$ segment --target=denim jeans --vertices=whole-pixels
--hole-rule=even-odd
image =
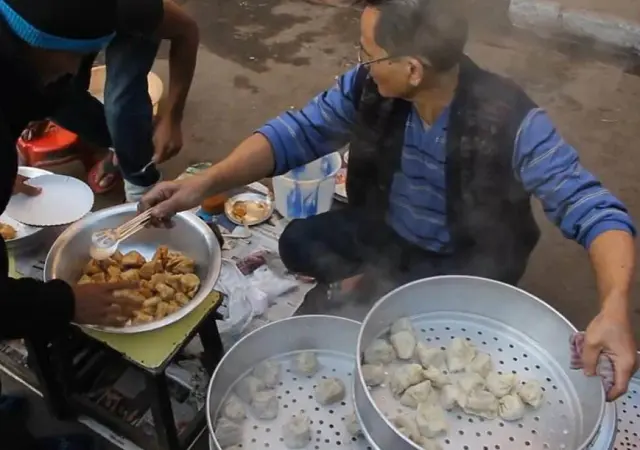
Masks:
[[[72,95],[51,119],[62,126],[77,134],[84,140],[97,146],[114,148],[124,179],[134,185],[144,187],[153,185],[159,180],[160,174],[155,167],[151,167],[143,174],[136,175],[152,158],[154,149],[152,140],[153,134],[153,108],[148,92],[147,76],[150,71],[159,47],[159,41],[143,36],[117,35],[106,49],[105,56],[107,71],[104,98],[104,106],[87,92],[93,63],[96,54],[86,58],[75,80]]]

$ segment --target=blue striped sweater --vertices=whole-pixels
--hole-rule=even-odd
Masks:
[[[531,110],[520,125],[514,145],[512,165],[514,175],[523,185],[525,189],[540,200],[549,219],[560,228],[563,234],[586,247],[600,234],[609,230],[622,230],[635,234],[634,225],[623,204],[601,185],[599,181],[580,164],[577,151],[564,141],[543,109]],[[406,123],[405,137],[400,170],[395,173],[391,188],[387,222],[400,236],[424,249],[442,253],[450,238],[446,220],[445,173],[446,130],[449,112],[447,107],[430,127],[425,124],[413,109]],[[356,118],[353,89],[356,70],[351,70],[340,77],[334,87],[320,94],[302,109],[286,112],[266,124],[257,131],[268,139],[274,151],[275,175],[281,174],[336,150],[348,143],[351,128]]]

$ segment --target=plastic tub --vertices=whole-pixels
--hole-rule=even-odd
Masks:
[[[341,168],[342,162],[340,154],[336,152],[325,156],[304,166],[295,169],[283,175],[273,178],[273,185],[276,209],[285,217],[289,219],[297,219],[304,218],[327,212],[331,207],[335,189],[336,175]]]

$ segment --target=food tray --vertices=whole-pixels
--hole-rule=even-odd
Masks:
[[[212,230],[194,214],[189,212],[181,212],[172,219],[173,225],[172,229],[154,228],[145,228],[120,244],[118,249],[123,253],[136,250],[149,261],[158,247],[164,245],[175,251],[181,252],[195,261],[197,274],[201,282],[199,290],[191,301],[174,313],[153,322],[119,328],[109,327],[87,326],[89,328],[116,334],[129,334],[149,331],[169,325],[183,318],[199,306],[211,292],[219,276],[221,268],[221,247]],[[80,279],[83,268],[90,259],[88,251],[91,243],[91,237],[94,232],[108,228],[116,228],[137,215],[137,204],[129,203],[104,209],[91,214],[66,229],[56,240],[47,256],[44,269],[44,280],[61,279],[73,285]]]
[[[378,301],[365,319],[359,336],[358,347],[359,355],[398,318],[410,317],[419,338],[431,346],[445,347],[455,337],[466,338],[492,357],[496,371],[516,371],[521,380],[533,379],[540,382],[544,389],[545,400],[539,411],[528,410],[524,418],[518,422],[490,421],[467,415],[455,410],[448,414],[449,433],[437,441],[446,449],[475,450],[493,449],[508,450],[537,449],[580,450],[587,448],[595,439],[604,415],[605,400],[602,384],[598,378],[584,376],[582,372],[570,370],[569,338],[576,331],[570,323],[546,304],[524,291],[502,283],[481,278],[464,276],[442,276],[416,281],[395,290]],[[354,388],[356,403],[363,427],[368,433],[374,447],[381,449],[409,449],[420,448],[397,432],[385,414],[394,417],[400,404],[385,389],[369,392],[362,377],[360,360]]]
[[[272,216],[274,209],[274,205],[269,197],[258,193],[251,193],[247,192],[236,195],[228,199],[225,203],[225,214],[228,219],[236,225],[245,226],[254,226],[266,222]],[[239,201],[244,201],[248,202],[250,201],[264,203],[266,207],[264,217],[256,220],[238,220],[232,212],[233,205]]]
[[[640,369],[631,380],[627,393],[615,402],[618,417],[616,434],[614,446],[614,450],[640,449]],[[640,352],[637,357],[640,359]]]
[[[352,379],[355,369],[355,350],[360,323],[351,320],[332,316],[315,315],[311,316],[297,316],[271,323],[249,334],[235,344],[223,358],[212,377],[207,396],[207,418],[212,441],[212,449],[221,450],[213,432],[222,407],[238,381],[248,374],[262,360],[275,360],[281,363],[281,379],[277,391],[280,403],[278,418],[271,421],[264,421],[253,418],[245,405],[248,416],[243,426],[243,448],[248,449],[260,448],[287,449],[281,439],[281,427],[292,415],[302,412],[311,420],[312,440],[305,448],[317,450],[351,449],[356,450],[368,450],[372,449],[363,437],[352,437],[345,428],[345,417],[354,411],[352,403]],[[343,402],[329,406],[319,406],[314,397],[314,387],[322,377],[337,377],[343,380],[346,388],[346,394]],[[294,356],[304,350],[315,351],[322,369],[311,378],[297,375],[289,369]]]

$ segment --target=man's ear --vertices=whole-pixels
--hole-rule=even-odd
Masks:
[[[424,77],[424,67],[422,63],[418,59],[414,58],[408,58],[407,63],[408,81],[411,86],[416,87],[420,85]]]

